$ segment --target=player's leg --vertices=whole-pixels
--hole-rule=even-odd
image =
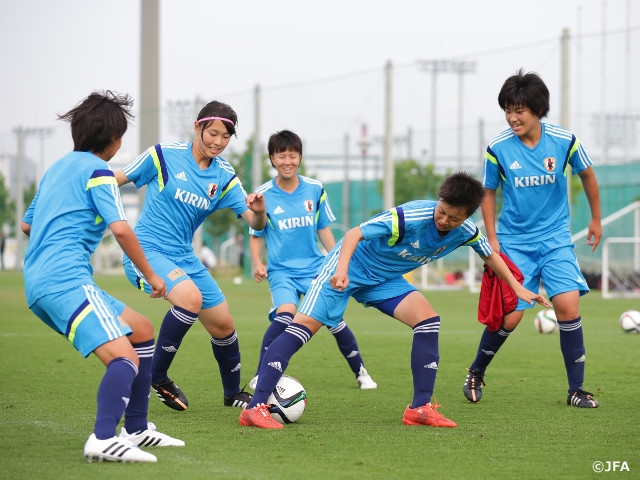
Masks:
[[[262,365],[258,373],[258,380],[253,397],[248,405],[241,413],[239,423],[245,426],[253,426],[261,428],[282,428],[281,424],[274,420],[269,413],[266,405],[270,394],[276,386],[280,378],[286,369],[292,356],[321,328],[323,324],[304,314],[297,313],[293,321],[280,336],[275,339],[265,354]]]
[[[96,285],[84,285],[59,294],[43,296],[31,307],[33,312],[56,331],[64,335],[85,358],[93,352],[106,367],[97,392],[97,409],[94,430],[85,444],[84,453],[88,461],[123,461],[156,462],[155,456],[142,451],[118,440],[116,436],[116,427],[122,417],[131,393],[131,386],[138,372],[138,358],[126,336],[132,332],[130,328],[119,321],[118,312],[113,309],[110,301]]]
[[[469,402],[476,403],[482,399],[485,372],[489,365],[522,319],[525,310],[534,307],[519,299],[516,310],[504,316],[502,324],[498,330],[494,332],[485,327],[480,339],[476,355],[468,370],[463,386],[463,393]],[[541,254],[538,250],[538,245],[534,243],[528,243],[523,245],[501,244],[501,249],[520,270],[524,277],[523,286],[532,291],[537,292],[540,284],[541,266]]]
[[[342,318],[336,327],[327,327],[334,337],[339,349],[352,370],[361,389],[373,389],[377,388],[377,384],[371,377],[364,366],[364,362],[361,356],[356,338],[352,331]]]
[[[432,399],[439,362],[439,353],[438,340],[440,324],[440,318],[431,305],[423,295],[417,291],[413,291],[390,300],[376,305],[383,312],[390,313],[397,319],[413,329],[413,339],[411,353],[411,366],[414,391],[412,403],[407,407],[403,416],[403,422],[407,425],[425,425],[437,427],[456,427],[455,422],[441,415],[436,409],[439,405]],[[399,301],[394,309],[393,302]]]
[[[167,291],[167,299],[173,305],[164,316],[157,339],[152,362],[152,387],[157,396],[170,408],[180,411],[186,410],[188,406],[188,399],[182,391],[168,376],[168,371],[178,351],[184,337],[197,319],[202,303],[202,296],[198,288],[183,268],[160,254],[147,252],[146,256],[154,271],[165,280]],[[126,256],[123,264],[128,280],[137,288],[147,293],[152,293],[150,288],[142,274]]]
[[[582,408],[597,408],[599,404],[590,393],[583,390],[586,355],[583,335],[582,320],[579,308],[579,299],[582,294],[586,294],[589,290],[585,280],[580,271],[572,246],[568,245],[554,249],[549,261],[543,266],[543,284],[553,304],[559,326],[560,336],[560,345],[566,369],[568,384],[568,393],[567,404]]]
[[[219,368],[223,389],[223,405],[243,408],[247,405],[252,395],[240,388],[241,372],[241,357],[238,339],[233,320],[227,302],[224,300],[213,307],[203,308],[200,314],[200,320],[210,336],[212,351]]]
[[[250,388],[255,389],[257,382],[258,373],[262,363],[265,354],[272,342],[289,326],[292,321],[296,311],[296,303],[284,303],[280,304],[273,310],[269,313],[269,317],[270,323],[263,336],[258,363],[254,376],[249,384]],[[273,293],[271,297],[275,300]]]
[[[137,446],[184,446],[184,442],[157,431],[153,423],[148,422],[148,414],[149,394],[151,383],[151,367],[154,349],[154,332],[152,323],[144,316],[130,308],[125,306],[120,315],[123,320],[134,331],[128,338],[139,359],[138,372],[131,386],[131,395],[124,412],[124,425],[120,433],[119,438]]]

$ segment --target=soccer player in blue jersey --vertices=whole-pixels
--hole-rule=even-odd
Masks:
[[[107,163],[120,148],[122,137],[127,130],[132,102],[128,96],[106,91],[93,93],[59,119],[70,122],[75,149],[52,165],[45,174],[35,197],[24,215],[21,230],[31,237],[24,261],[24,278],[26,297],[29,307],[46,325],[66,337],[85,358],[93,352],[106,367],[97,395],[97,409],[94,431],[85,444],[84,453],[88,461],[155,462],[156,456],[136,448],[139,446],[183,446],[184,442],[159,432],[147,419],[154,337],[153,325],[149,320],[99,288],[93,280],[90,259],[108,226],[121,247],[148,279],[152,298],[166,295],[165,282],[152,270],[135,235],[126,220],[115,178]],[[124,425],[117,437],[116,427],[124,414]]]
[[[264,195],[253,193],[247,195],[232,166],[219,156],[227,146],[237,126],[237,116],[232,107],[214,100],[201,109],[194,124],[195,138],[193,143],[158,144],[148,149],[115,175],[119,185],[132,181],[138,189],[146,185],[145,200],[135,231],[152,268],[165,280],[167,287],[167,299],[172,305],[163,319],[157,341],[158,346],[153,357],[152,386],[159,398],[169,407],[181,411],[186,410],[188,406],[186,395],[168,376],[168,371],[185,335],[198,318],[210,335],[213,354],[218,364],[223,388],[224,406],[245,407],[252,395],[240,388],[240,351],[235,326],[224,295],[208,270],[194,253],[192,243],[195,232],[209,214],[223,208],[230,208],[252,228],[261,230],[266,222]],[[148,292],[150,288],[143,272],[136,268],[129,257],[124,258],[125,271],[130,282],[139,289]]]
[[[536,301],[544,305],[549,305],[542,295],[535,294],[524,288],[513,276],[500,256],[492,250],[487,240],[469,218],[480,205],[484,194],[482,184],[464,171],[448,176],[441,186],[438,201],[419,200],[406,203],[381,213],[347,232],[327,256],[302,301],[293,321],[268,349],[263,359],[254,396],[239,418],[240,425],[264,428],[283,428],[281,424],[272,418],[266,405],[268,398],[292,357],[323,325],[336,326],[341,319],[350,297],[365,305],[374,307],[413,329],[411,364],[414,391],[412,404],[407,407],[402,418],[405,425],[425,425],[437,427],[455,427],[456,423],[440,414],[431,402],[439,363],[438,342],[440,317],[425,297],[402,276],[422,265],[430,263],[464,245],[472,247],[491,268],[512,287],[518,297],[527,302]]]
[[[330,251],[336,244],[330,225],[335,219],[324,188],[319,181],[297,174],[302,158],[302,141],[298,135],[288,130],[284,130],[271,135],[268,144],[269,159],[277,172],[276,177],[260,186],[256,191],[263,194],[269,207],[267,224],[262,231],[250,230],[250,248],[255,280],[261,282],[268,277],[273,306],[269,314],[270,324],[263,337],[257,372],[265,352],[276,337],[291,323],[301,296],[306,292],[324,258],[318,246],[318,237],[326,250]],[[377,385],[366,370],[354,334],[342,319],[335,327],[328,327],[335,339],[339,349],[348,363],[361,389],[375,389]],[[262,261],[263,237],[268,251],[267,266]],[[254,376],[250,384],[250,388],[255,388],[258,376]]]
[[[591,210],[591,218],[588,228],[587,243],[595,252],[602,235],[599,190],[591,159],[576,136],[561,127],[541,122],[549,110],[549,90],[536,73],[525,73],[521,70],[505,81],[498,96],[498,102],[510,127],[496,136],[486,150],[482,180],[487,193],[481,207],[488,239],[494,251],[505,253],[524,274],[524,286],[536,292],[541,281],[552,303],[559,323],[560,343],[568,380],[567,404],[583,408],[597,408],[599,404],[590,393],[583,390],[585,354],[579,298],[590,291],[579,267],[571,239],[569,203],[567,185],[571,172],[579,175]],[[476,357],[469,369],[462,392],[470,402],[480,402],[485,370],[500,348],[522,319],[525,309],[532,307],[520,300],[515,311],[506,315],[499,330],[494,333],[486,329],[482,335]],[[496,230],[496,191],[502,188],[503,204]]]

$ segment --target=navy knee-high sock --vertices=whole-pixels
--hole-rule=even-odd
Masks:
[[[196,320],[197,320],[198,314],[179,307],[175,306],[168,311],[163,320],[157,339],[157,346],[154,353],[152,365],[152,383],[157,383],[168,378],[168,371],[185,335]]]
[[[265,353],[271,344],[287,327],[292,322],[294,314],[287,312],[281,312],[283,313],[276,314],[269,326],[266,330],[263,337],[259,359],[258,365],[256,371],[256,376],[258,373]]]
[[[211,337],[211,343],[214,356],[218,364],[224,392],[224,396],[228,398],[233,396],[240,391],[241,367],[241,358],[236,330],[234,330],[230,335],[222,339],[218,339]]]
[[[585,360],[585,355],[586,351],[584,346],[583,333],[581,322],[581,316],[571,321],[559,321],[560,339],[560,345],[563,356],[567,374],[568,384],[568,392],[572,393],[582,388],[584,380]]]
[[[492,332],[485,328],[480,341],[477,355],[470,368],[470,369],[474,370],[478,369],[484,372],[500,348],[504,343],[513,330],[507,330],[502,327],[496,332]]]
[[[150,392],[151,376],[151,367],[154,350],[154,339],[132,345],[137,354],[139,359],[138,373],[131,386],[131,393],[130,400],[124,413],[124,427],[128,433],[132,433],[147,429],[148,419],[148,409]]]
[[[351,330],[342,318],[337,326],[332,328],[328,327],[330,332],[332,333],[337,343],[339,349],[348,363],[351,369],[357,378],[360,368],[364,366],[362,358],[360,354],[356,338]]]
[[[440,317],[436,316],[429,319],[424,320],[413,327],[413,340],[411,354],[411,366],[413,378],[414,394],[411,408],[417,408],[425,405],[430,402],[434,389],[438,366],[439,358],[438,335],[439,337]]]
[[[252,408],[261,403],[266,404],[269,396],[274,389],[283,373],[286,369],[292,356],[311,338],[312,334],[308,328],[300,324],[293,323],[286,328],[284,332],[275,339],[266,353],[262,364],[258,374],[259,376],[257,385],[252,399],[247,408]]]
[[[116,433],[116,428],[122,417],[131,394],[131,386],[138,371],[137,366],[129,359],[125,357],[117,357],[108,364],[97,393],[97,409],[94,433],[98,439],[103,440],[113,437]]]

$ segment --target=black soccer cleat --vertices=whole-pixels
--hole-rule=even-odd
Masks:
[[[580,389],[568,395],[567,400],[567,405],[571,405],[582,408],[599,408],[599,403],[593,398],[592,394],[581,389]]]
[[[250,402],[252,398],[252,396],[249,392],[245,392],[244,388],[231,397],[224,397],[224,406],[233,407],[245,408]]]
[[[163,402],[170,408],[180,411],[185,411],[188,407],[188,401],[186,396],[176,384],[171,379],[167,378],[167,379],[151,385],[156,394],[160,399]]]
[[[484,385],[484,372],[478,369],[473,370],[468,368],[469,373],[467,374],[465,382],[463,386],[463,392],[465,396],[469,402],[476,403],[480,401],[482,397],[482,388]]]

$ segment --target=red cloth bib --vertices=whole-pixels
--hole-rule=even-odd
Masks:
[[[481,284],[478,308],[478,319],[480,323],[487,325],[488,330],[494,332],[499,330],[504,316],[514,311],[518,303],[518,298],[508,284],[503,280],[489,267],[485,263]],[[509,268],[511,272],[518,282],[522,284],[524,279],[523,275],[517,266],[504,254],[501,251],[499,254]]]

